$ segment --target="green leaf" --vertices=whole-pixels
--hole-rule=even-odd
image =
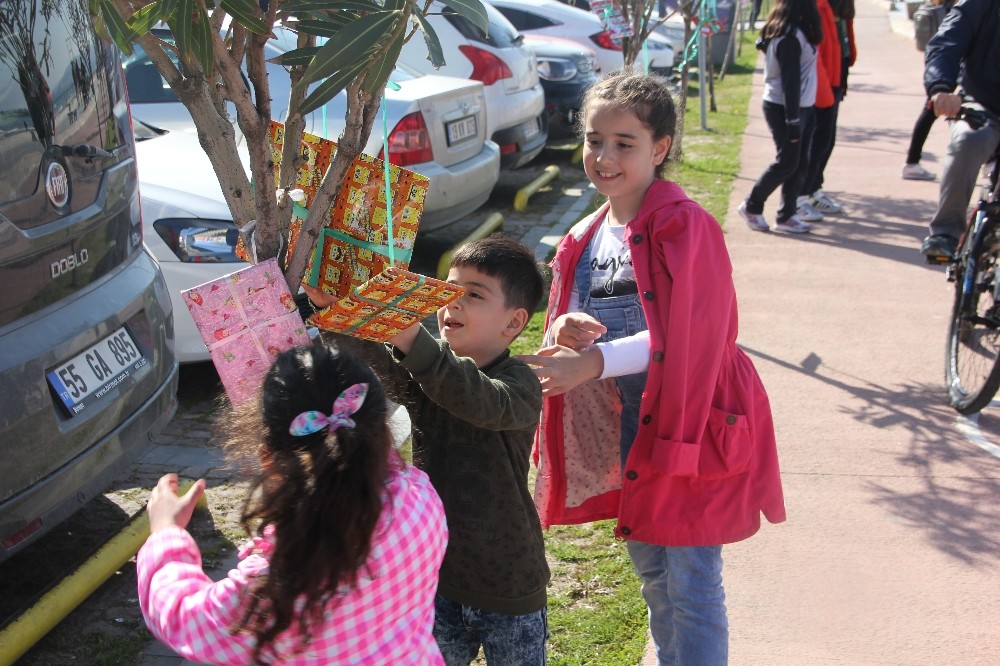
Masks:
[[[146,5],[133,14],[128,23],[129,27],[138,35],[143,35],[149,33],[152,29],[160,20],[162,9],[161,2],[157,1]]]
[[[307,84],[325,78],[354,64],[361,54],[367,54],[391,32],[394,22],[400,17],[400,12],[380,12],[364,16],[344,27],[322,47],[303,77],[302,83]]]
[[[130,29],[111,0],[100,0],[100,9],[109,35],[122,52],[127,55],[131,55],[133,51],[132,43],[138,35]]]
[[[254,0],[222,0],[220,5],[222,9],[232,16],[235,21],[247,29],[257,34],[269,34],[269,31],[263,19],[258,16],[259,11],[259,4]]]
[[[363,88],[366,93],[373,94],[380,92],[385,85],[398,60],[403,44],[402,35],[392,43],[392,44],[382,59],[376,62],[373,68],[369,71]]]
[[[306,12],[318,10],[332,10],[378,12],[384,11],[383,7],[370,0],[293,0],[282,4],[282,11],[291,14],[298,12]]]
[[[292,50],[270,59],[267,62],[278,64],[284,66],[307,65],[311,62],[320,49],[318,46],[311,46]]]
[[[368,59],[352,64],[328,78],[314,89],[304,100],[298,112],[305,115],[327,103],[333,97],[341,92],[368,64]]]
[[[384,0],[383,9],[388,10],[402,10],[406,4],[406,0]]]
[[[196,6],[195,0],[176,0],[176,10],[172,14],[168,22],[174,37],[176,45],[183,59],[189,58],[194,50],[193,32]]]
[[[343,15],[333,19],[305,19],[298,21],[296,30],[314,36],[328,38],[334,36],[341,28],[357,18],[356,16],[348,15]]]
[[[439,38],[436,33],[431,24],[427,21],[425,16],[419,11],[415,10],[413,14],[424,34],[424,38],[428,49],[428,58],[435,68],[439,68],[445,64],[445,60]]]
[[[206,76],[209,77],[214,69],[214,59],[213,30],[206,14],[201,14],[195,22],[194,26],[195,30],[192,34],[194,50],[193,55],[201,65],[201,67]]]
[[[484,34],[489,34],[489,23],[488,16],[484,7],[480,0],[445,0],[447,5],[452,8],[455,12],[467,19],[482,30]]]
[[[166,21],[167,18],[176,11],[177,0],[162,0],[161,5],[161,20]]]

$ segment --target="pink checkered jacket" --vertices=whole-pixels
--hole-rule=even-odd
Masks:
[[[447,540],[447,530],[442,503],[423,472],[407,464],[393,472],[387,484],[386,501],[366,567],[360,571],[358,585],[338,598],[306,645],[300,646],[295,626],[279,636],[274,645],[281,664],[427,665],[444,663],[433,637],[434,598]],[[199,548],[186,530],[174,526],[151,534],[137,556],[139,600],[145,620],[153,635],[187,659],[201,663],[249,665],[255,640],[248,632],[233,634],[229,629],[242,618],[248,588],[255,576],[266,574],[271,546],[269,535],[256,539],[240,552],[241,562],[223,579],[215,583],[203,573]]]

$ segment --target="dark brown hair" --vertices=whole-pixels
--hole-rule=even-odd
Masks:
[[[760,31],[760,37],[765,40],[771,40],[787,34],[796,28],[801,29],[808,42],[814,46],[819,44],[823,39],[821,23],[816,0],[776,0],[765,22]]]
[[[250,535],[262,535],[269,526],[274,530],[268,573],[253,584],[243,618],[233,631],[249,631],[257,638],[253,663],[275,660],[272,644],[279,634],[295,627],[303,645],[307,644],[313,627],[321,623],[326,609],[341,588],[354,586],[369,554],[374,531],[382,510],[382,496],[392,443],[387,424],[387,400],[375,374],[352,353],[329,344],[317,343],[280,353],[265,377],[259,401],[249,401],[237,409],[227,428],[227,450],[245,455],[254,452],[261,463],[251,483],[240,521]],[[295,416],[313,409],[329,415],[336,397],[347,388],[360,383],[368,383],[367,394],[359,410],[350,417],[356,424],[296,437],[288,429]]]
[[[506,308],[524,308],[529,316],[534,313],[542,298],[545,285],[542,273],[532,250],[523,243],[501,233],[495,233],[488,237],[464,244],[454,254],[450,263],[452,267],[471,267],[486,275],[496,278],[500,281]]]

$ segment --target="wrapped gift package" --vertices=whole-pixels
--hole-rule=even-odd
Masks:
[[[308,321],[319,328],[379,342],[383,342],[458,298],[464,293],[464,289],[459,286],[397,268],[390,267],[364,284],[351,290],[347,295],[331,306],[313,315]]]
[[[262,383],[264,375],[280,352],[298,345],[308,345],[311,341],[276,259],[271,259],[182,292],[182,296],[205,343],[231,403],[237,405],[254,396]]]

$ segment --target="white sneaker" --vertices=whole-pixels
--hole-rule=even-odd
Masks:
[[[800,234],[809,233],[813,226],[803,221],[796,216],[793,216],[785,221],[776,223],[775,228],[780,231],[791,233]]]
[[[810,204],[807,197],[799,197],[797,200],[797,216],[801,221],[808,222],[819,222],[823,220],[823,214]]]
[[[828,214],[837,215],[843,212],[843,204],[833,197],[825,193],[822,189],[817,189],[808,199],[809,204],[816,210],[824,214]]]
[[[936,174],[927,170],[919,164],[904,164],[902,171],[902,178],[910,180],[919,180],[932,181],[936,179]]]
[[[770,227],[762,214],[751,213],[747,211],[745,201],[739,205],[737,213],[743,218],[747,225],[751,230],[765,232],[770,231]]]

